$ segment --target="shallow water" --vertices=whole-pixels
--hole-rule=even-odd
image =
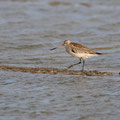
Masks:
[[[86,60],[85,70],[96,70],[116,73],[120,72],[120,17],[119,13],[120,9],[120,0],[110,0],[109,2],[105,0],[100,1],[96,0],[91,1],[87,0],[84,1],[80,0],[62,0],[58,2],[51,0],[21,0],[23,1],[15,0],[0,0],[0,64],[3,65],[29,67],[43,67],[60,68],[64,69],[71,64],[78,62],[78,59],[72,57],[66,53],[64,47],[53,51],[48,50],[63,43],[64,40],[69,39],[75,42],[81,43],[98,52],[105,53],[103,56],[93,58]],[[0,120],[22,120],[20,119],[29,120],[33,119],[38,120],[46,119],[45,120],[85,120],[119,120],[120,116],[120,91],[119,93],[120,85],[120,77],[117,75],[112,77],[106,76],[102,77],[94,76],[63,75],[63,74],[52,75],[46,74],[37,74],[18,72],[14,72],[0,71]],[[81,66],[77,65],[71,69],[77,70],[81,69]]]

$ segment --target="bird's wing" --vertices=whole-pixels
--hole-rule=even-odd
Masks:
[[[77,53],[85,53],[88,54],[86,53],[93,54],[97,53],[92,50],[88,48],[83,45],[75,43],[73,43],[72,42],[71,47],[72,52]]]

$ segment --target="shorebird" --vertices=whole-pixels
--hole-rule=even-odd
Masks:
[[[74,66],[75,65],[81,64],[83,62],[82,66],[82,70],[80,71],[84,71],[84,69],[85,59],[90,58],[95,56],[99,56],[103,54],[101,53],[99,53],[92,50],[81,44],[76,43],[72,42],[69,40],[65,40],[63,44],[57,47],[51,49],[49,50],[54,50],[63,46],[65,46],[66,51],[71,55],[75,57],[79,58],[80,61],[77,63],[69,66],[68,68],[70,68]]]

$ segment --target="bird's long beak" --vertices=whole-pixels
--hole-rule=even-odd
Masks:
[[[63,44],[59,46],[51,49],[49,50],[54,50],[63,46],[65,45]]]

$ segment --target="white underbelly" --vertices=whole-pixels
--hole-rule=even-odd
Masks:
[[[97,54],[93,54],[81,53],[74,53],[76,54],[72,53],[68,53],[75,57],[80,58],[86,59],[89,58],[96,56],[99,56]]]

